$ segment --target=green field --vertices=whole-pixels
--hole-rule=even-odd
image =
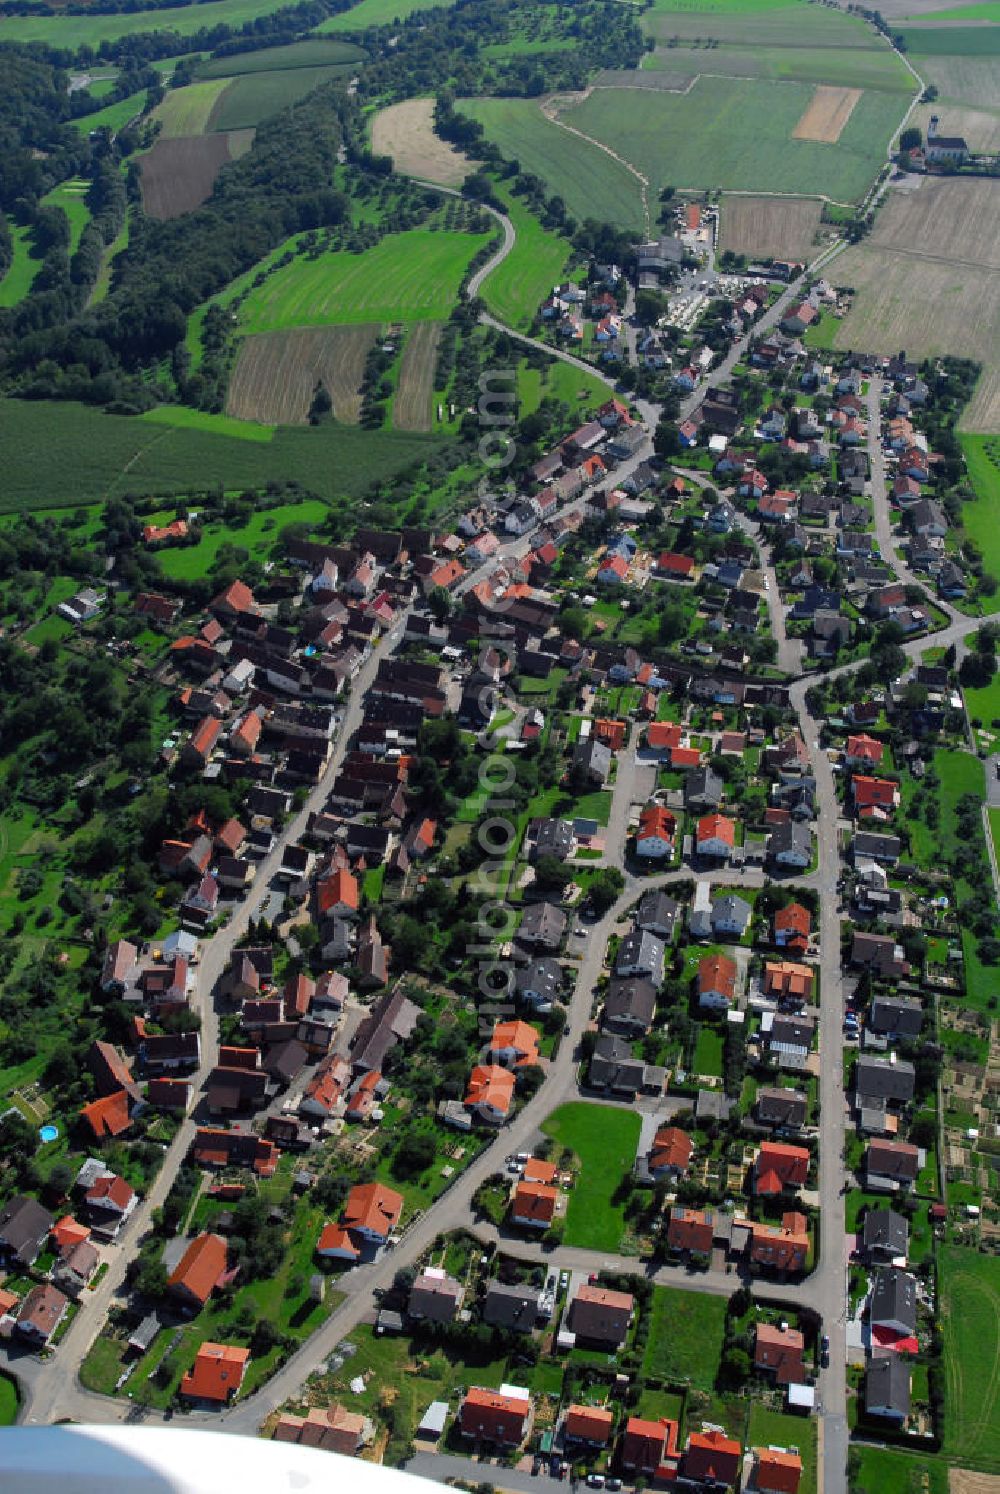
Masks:
[[[815,1420],[770,1410],[756,1400],[751,1405],[747,1440],[750,1446],[777,1446],[786,1448],[797,1447],[802,1461],[802,1476],[797,1494],[815,1494],[817,1483],[817,1429]]]
[[[911,27],[901,31],[908,53],[918,56],[968,56],[973,57],[1000,56],[1000,25],[992,26],[973,26]]]
[[[354,69],[348,62],[326,66],[251,72],[229,81],[222,79],[215,84],[224,88],[211,117],[210,126],[213,131],[225,131],[254,127],[305,97],[315,89],[337,77],[348,78]]]
[[[28,293],[41,265],[40,261],[32,256],[32,237],[30,228],[9,223],[13,253],[12,261],[6,273],[0,280],[0,309],[10,308],[18,304]]]
[[[195,82],[178,89],[168,89],[162,101],[153,112],[152,119],[159,124],[161,137],[167,139],[188,137],[202,134],[208,127],[213,110],[220,96],[228,87],[228,80],[221,78],[212,78],[207,80]]]
[[[301,259],[268,277],[263,286],[251,292],[239,311],[241,331],[251,334],[299,326],[446,319],[454,308],[466,266],[485,240],[479,235],[420,229],[389,236],[361,254],[335,250],[311,260]]]
[[[595,404],[603,403],[609,394],[608,386],[596,377],[560,360],[546,358],[541,368],[525,362],[518,363],[517,376],[518,410],[520,419],[535,412],[543,399],[555,399],[568,405],[572,411],[577,408],[586,409]]]
[[[791,0],[785,4],[774,6],[756,3],[742,3],[721,7],[705,4],[678,7],[654,5],[643,17],[643,29],[658,41],[715,41],[728,45],[754,45],[772,48],[811,47],[820,50],[834,48],[853,48],[860,51],[889,50],[872,29],[859,18],[828,7],[817,6],[806,0]]]
[[[138,418],[148,423],[230,437],[244,441],[267,443],[273,440],[277,427],[243,420],[222,414],[211,413],[180,406],[161,405],[145,412]]]
[[[596,1250],[616,1251],[620,1245],[625,1225],[624,1207],[614,1201],[614,1195],[634,1164],[641,1126],[639,1115],[631,1110],[582,1102],[564,1104],[544,1121],[542,1129],[561,1146],[570,1150],[579,1159],[580,1170],[569,1196],[566,1218],[565,1241],[567,1245]]]
[[[726,1307],[725,1298],[698,1292],[666,1287],[655,1287],[653,1296],[651,1325],[642,1363],[642,1373],[676,1383],[688,1382],[695,1388],[707,1391],[713,1390],[723,1345]]]
[[[946,1464],[926,1453],[913,1453],[872,1446],[859,1446],[850,1450],[852,1463],[857,1459],[857,1470],[849,1482],[851,1494],[948,1494],[948,1476]]]
[[[73,254],[78,246],[83,230],[92,217],[84,198],[90,186],[89,180],[81,179],[74,179],[63,183],[53,189],[41,199],[43,205],[60,207],[66,214],[69,222],[70,233],[69,254]]]
[[[75,51],[83,46],[97,47],[103,42],[145,32],[173,33],[179,36],[190,36],[203,29],[221,25],[237,27],[284,8],[288,0],[203,0],[203,3],[171,9],[168,21],[163,10],[138,11],[116,15],[28,15],[3,17],[2,34],[4,42],[26,43],[36,41],[67,51]]]
[[[144,105],[146,94],[141,91],[89,114],[80,117],[72,121],[75,127],[85,133],[102,128],[106,128],[115,133],[122,129],[133,117],[140,113]]]
[[[912,76],[899,59],[887,46],[866,50],[860,47],[734,46],[727,41],[712,49],[684,46],[661,48],[643,58],[642,67],[647,70],[662,70],[670,74],[694,75],[699,73],[740,77],[758,77],[882,90],[910,94],[915,90]]]
[[[171,580],[198,579],[208,574],[222,545],[234,544],[260,557],[273,548],[282,529],[293,523],[316,526],[330,514],[327,506],[319,500],[311,499],[297,504],[289,504],[255,513],[246,525],[237,528],[221,523],[209,526],[198,545],[166,548],[157,554],[163,574]],[[164,523],[176,516],[171,510],[164,517]]]
[[[13,1379],[5,1374],[0,1374],[0,1426],[13,1425],[17,1417],[19,1401],[16,1385]]]
[[[369,27],[389,25],[419,11],[438,8],[447,4],[449,0],[360,0],[359,4],[322,22],[316,29],[319,34],[358,31]]]
[[[199,78],[233,77],[275,70],[287,70],[362,62],[366,56],[364,50],[351,43],[325,38],[313,38],[283,46],[264,48],[256,51],[211,59],[203,63],[198,70]]]
[[[717,188],[827,196],[843,203],[860,200],[884,162],[886,147],[899,122],[904,101],[897,95],[865,91],[835,145],[790,138],[814,91],[807,84],[700,78],[684,96],[654,91],[611,88],[594,90],[583,102],[563,111],[562,119],[609,146],[642,171],[655,195],[666,185],[697,189]]]
[[[460,100],[458,110],[482,124],[488,139],[496,144],[507,158],[517,158],[523,170],[538,176],[563,199],[570,214],[580,222],[591,216],[640,232],[648,232],[639,180],[608,154],[546,118],[536,100],[516,98],[482,98]]]
[[[982,552],[985,570],[1000,580],[1000,437],[961,433],[960,440],[965,455],[969,478],[977,496],[977,502],[964,504],[962,510],[962,523],[967,533]],[[1000,593],[992,598],[985,599],[987,605],[995,609],[1000,607]]]
[[[5,459],[0,511],[64,507],[101,501],[111,493],[191,494],[219,482],[230,490],[284,480],[297,481],[322,498],[358,497],[373,484],[424,460],[441,447],[436,437],[343,427],[281,428],[271,441],[239,439],[180,424],[149,425],[145,420],[107,414],[73,403],[28,402],[10,399],[0,401],[0,443]]]
[[[501,320],[516,327],[527,327],[532,323],[542,303],[563,276],[573,250],[567,240],[545,229],[521,201],[502,191],[497,192],[503,201],[516,233],[515,247],[502,263],[489,275],[479,292],[490,311]]]
[[[946,1246],[938,1254],[946,1381],[945,1454],[966,1467],[1000,1474],[1000,1260],[960,1247]]]

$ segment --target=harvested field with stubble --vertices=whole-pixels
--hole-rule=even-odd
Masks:
[[[792,132],[792,138],[829,143],[836,143],[861,97],[861,89],[818,85],[809,104]]]
[[[380,330],[378,324],[307,328],[261,334],[244,339],[230,380],[225,413],[237,418],[272,424],[305,424],[317,381],[322,380],[332,399],[334,419],[343,424],[358,424],[362,400],[360,392],[366,357]]]
[[[374,153],[391,156],[396,172],[446,186],[458,186],[478,165],[433,133],[434,100],[430,99],[412,99],[390,106],[376,113],[372,126],[372,146]]]
[[[720,222],[719,248],[746,255],[750,258],[788,258],[806,261],[810,258],[821,222],[822,205],[818,199],[744,196],[725,194],[722,199]]]
[[[409,431],[430,431],[432,427],[431,401],[434,390],[434,377],[441,326],[441,322],[426,322],[418,324],[407,330],[400,365],[398,383],[392,407],[392,423],[394,428]]]
[[[172,219],[199,206],[211,193],[216,178],[223,167],[246,152],[252,142],[254,130],[241,130],[228,133],[169,139],[160,138],[140,162],[140,179],[144,209],[150,217],[161,220]]]
[[[918,191],[892,193],[877,220],[869,242],[873,248],[883,248],[920,257],[937,258],[948,264],[1000,270],[1000,181],[984,179],[942,179],[926,179]]]
[[[863,347],[888,354],[904,347],[910,356],[921,358],[949,353],[978,360],[985,371],[973,399],[962,418],[962,428],[987,433],[1000,432],[1000,182],[984,180],[928,179],[917,192],[891,194],[868,241],[849,249],[837,262],[836,282],[856,288],[855,302],[835,333],[836,348]]]
[[[1000,152],[1000,114],[957,106],[944,106],[937,104],[919,105],[908,122],[920,128],[925,137],[930,117],[936,114],[940,120],[940,133],[947,135],[959,135],[966,139],[973,152],[994,153]]]
[[[934,56],[921,59],[920,71],[926,82],[935,86],[938,90],[940,101],[945,105],[953,103],[975,108],[1000,109],[1000,70],[994,58],[961,56]]]
[[[1000,1476],[982,1473],[952,1467],[949,1471],[949,1494],[1000,1494]]]

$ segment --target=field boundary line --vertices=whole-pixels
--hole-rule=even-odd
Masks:
[[[651,221],[648,196],[649,190],[649,181],[641,171],[606,144],[590,136],[578,128],[568,124],[559,117],[556,106],[556,100],[567,95],[551,95],[547,101],[542,101],[539,105],[540,111],[546,119],[602,151],[631,174],[639,182],[645,232],[648,238],[651,228]],[[588,87],[578,98],[577,102],[583,102],[594,89]]]

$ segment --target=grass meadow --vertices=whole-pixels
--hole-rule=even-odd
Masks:
[[[162,10],[137,11],[119,14],[67,15],[62,13],[17,15],[3,18],[3,41],[19,43],[41,42],[64,51],[75,51],[84,46],[98,47],[102,43],[145,32],[171,32],[183,38],[217,25],[240,26],[283,8],[287,0],[203,0],[203,3],[172,9],[167,20]]]
[[[644,70],[663,70],[670,74],[699,74],[765,78],[827,84],[908,94],[914,91],[913,79],[903,64],[887,46],[868,49],[850,46],[812,48],[804,46],[735,46],[726,41],[710,48],[682,45],[658,48],[642,60]]]
[[[709,1392],[713,1389],[721,1355],[725,1329],[726,1302],[724,1298],[672,1287],[655,1287],[653,1295],[651,1324],[642,1364],[643,1374],[676,1383],[687,1382],[697,1389]]]
[[[493,315],[515,327],[529,327],[541,304],[563,276],[573,250],[568,241],[544,228],[520,200],[499,189],[497,194],[503,201],[516,233],[516,246],[503,262],[489,275],[481,288],[480,295]]]
[[[581,103],[565,109],[560,118],[615,150],[647,176],[654,196],[667,184],[686,189],[722,188],[831,197],[841,203],[860,200],[884,162],[886,144],[898,125],[904,107],[901,96],[865,91],[835,145],[790,138],[812,97],[812,87],[798,83],[701,77],[685,95],[616,88],[595,90]]]
[[[114,494],[195,494],[219,483],[231,490],[281,480],[297,481],[320,497],[332,500],[359,497],[374,483],[422,462],[440,445],[434,436],[329,426],[279,429],[271,440],[241,439],[198,424],[186,410],[169,423],[106,414],[79,404],[17,401],[0,400],[0,444],[6,456],[0,511],[24,511],[99,502]]]
[[[467,265],[485,240],[479,235],[420,229],[389,236],[359,255],[342,250],[323,254],[314,259],[301,259],[269,276],[264,285],[252,291],[240,309],[241,330],[250,334],[298,326],[447,319],[453,309]]]
[[[87,179],[71,179],[60,184],[42,198],[42,204],[46,206],[57,206],[65,212],[69,223],[70,237],[68,252],[71,256],[78,246],[84,229],[92,216],[85,200],[90,184]]]
[[[640,181],[609,154],[545,117],[536,100],[517,98],[481,98],[461,100],[459,110],[482,124],[488,139],[498,145],[505,157],[519,159],[522,169],[539,177],[563,199],[570,214],[579,220],[594,216],[618,224],[623,228],[646,232]]]
[[[30,228],[9,223],[13,253],[11,263],[7,271],[0,279],[0,310],[16,306],[28,293],[41,265],[41,261],[33,256],[33,242]]]
[[[362,0],[350,9],[327,19],[316,28],[319,34],[359,31],[369,27],[387,25],[404,20],[413,13],[424,10],[439,8],[448,3],[448,0]]]
[[[976,502],[965,504],[962,510],[962,522],[966,531],[982,551],[985,568],[989,573],[1000,578],[1000,437],[964,434],[960,438],[967,465],[968,474],[977,496]],[[1000,607],[1000,598],[993,598],[996,602]]]
[[[1000,1261],[963,1247],[947,1246],[939,1252],[941,1310],[946,1381],[945,1454],[967,1467],[1000,1474]]]
[[[340,63],[327,66],[250,72],[230,80],[217,80],[223,91],[218,98],[208,124],[213,131],[224,131],[254,127],[300,100],[317,88],[335,78],[348,78],[353,71],[351,63]]]
[[[102,128],[107,128],[114,133],[122,129],[130,120],[141,112],[147,95],[141,91],[72,121],[73,125],[82,132],[87,133]]]
[[[236,528],[223,523],[208,525],[198,546],[168,547],[159,552],[158,557],[163,575],[172,580],[186,580],[199,579],[207,575],[221,547],[231,544],[259,555],[273,548],[282,529],[293,523],[316,526],[329,514],[328,506],[318,499],[308,499],[301,502],[254,513],[246,525]],[[162,517],[165,523],[176,516],[171,509]]]
[[[152,119],[160,124],[162,138],[168,139],[199,135],[209,128],[210,119],[220,96],[229,85],[225,78],[212,78],[192,83],[178,89],[168,89],[162,101],[153,112]]]
[[[627,1109],[584,1102],[574,1102],[562,1106],[546,1118],[542,1130],[578,1158],[580,1169],[568,1199],[565,1236],[565,1245],[613,1252],[619,1248],[625,1225],[624,1207],[614,1199],[623,1179],[629,1174],[635,1159],[641,1124],[638,1114]]]
[[[198,68],[198,75],[201,79],[239,76],[275,70],[289,70],[361,62],[367,56],[362,49],[350,43],[328,38],[312,38],[282,46],[264,48],[253,52],[209,59]]]

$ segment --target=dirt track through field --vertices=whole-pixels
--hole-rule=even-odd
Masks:
[[[861,89],[818,85],[815,89],[813,96],[792,133],[792,138],[825,143],[836,143],[862,95]]]
[[[478,164],[470,160],[433,133],[434,102],[430,99],[413,99],[393,105],[378,112],[375,116],[372,127],[372,147],[375,154],[391,156],[396,172],[445,186],[459,186]]]
[[[434,375],[441,324],[437,322],[418,323],[407,331],[400,367],[398,386],[393,403],[393,426],[397,429],[412,431],[429,431],[432,427],[431,401],[434,388]]]
[[[254,335],[243,341],[229,387],[225,412],[234,417],[271,424],[301,424],[307,421],[317,381],[321,379],[332,398],[334,418],[343,424],[357,424],[361,406],[360,386],[368,353],[380,328],[373,324],[298,329]]]

